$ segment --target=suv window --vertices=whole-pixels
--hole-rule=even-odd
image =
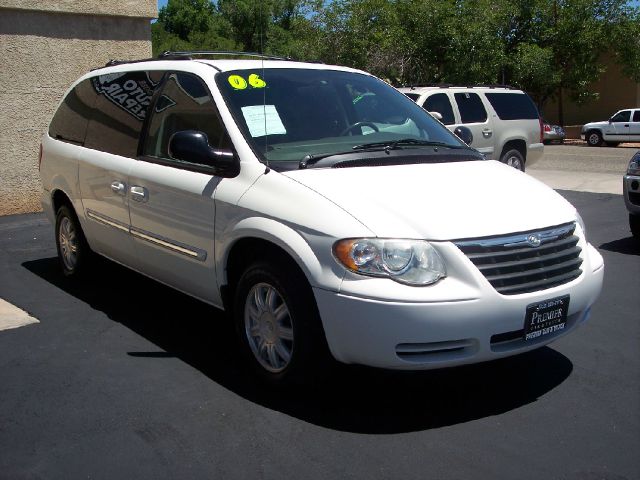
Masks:
[[[411,93],[405,93],[406,96],[415,102],[417,101],[420,95],[419,94]]]
[[[611,118],[611,122],[627,122],[631,119],[630,118],[631,111],[627,110],[628,111],[623,111],[619,112],[616,114]]]
[[[137,157],[137,149],[140,134],[153,93],[162,75],[162,72],[143,72],[139,71],[96,76],[91,79],[91,84],[98,97],[96,101],[94,113],[89,123],[85,143],[86,147],[114,154],[133,158]]]
[[[538,119],[539,115],[536,106],[528,95],[523,93],[492,93],[485,94],[500,119],[505,120],[532,119]]]
[[[442,116],[442,122],[446,125],[450,125],[455,123],[455,120],[452,106],[447,94],[443,93],[439,93],[429,96],[424,103],[424,109],[430,112],[439,112]]]
[[[460,112],[462,123],[481,123],[487,121],[487,113],[480,97],[475,93],[463,92],[465,93],[455,93],[454,96]]]
[[[87,127],[96,100],[97,94],[92,87],[91,79],[86,79],[73,88],[66,97],[56,112],[51,122],[49,129],[49,136],[64,141],[84,145]]]
[[[142,151],[143,155],[160,158],[170,159],[168,152],[168,144],[172,135],[177,132],[187,130],[195,130],[203,132],[207,135],[210,146],[227,148],[229,144],[217,110],[207,87],[199,77],[188,73],[171,73],[168,78],[159,97],[154,106],[146,140]]]
[[[632,121],[635,122],[640,122],[640,110],[636,110],[634,113]]]

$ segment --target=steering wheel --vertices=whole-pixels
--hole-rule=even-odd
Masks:
[[[346,135],[353,130],[360,127],[365,126],[371,127],[375,132],[379,132],[379,128],[377,127],[375,123],[368,121],[361,121],[353,124],[349,126],[340,133],[340,136],[344,136]]]

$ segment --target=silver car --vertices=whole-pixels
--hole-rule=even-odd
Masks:
[[[629,213],[629,222],[631,231],[634,237],[640,240],[640,149],[631,159],[625,176],[623,180],[623,187],[625,204]]]
[[[546,145],[556,142],[562,144],[566,136],[564,129],[558,125],[552,125],[547,122],[543,119],[543,143]]]

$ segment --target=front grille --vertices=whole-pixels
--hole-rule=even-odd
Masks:
[[[512,295],[542,290],[570,282],[581,274],[580,266],[582,262],[580,256],[581,248],[577,246],[579,238],[574,234],[575,222],[546,229],[494,237],[455,241],[456,246],[470,259],[498,292],[504,295]]]

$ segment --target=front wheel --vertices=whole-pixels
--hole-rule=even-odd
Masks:
[[[301,383],[306,378],[315,378],[328,356],[323,330],[313,295],[306,279],[302,273],[284,263],[256,262],[245,270],[237,285],[234,304],[234,316],[237,332],[245,358],[260,378],[274,385],[283,385]]]
[[[603,140],[601,135],[600,132],[596,131],[591,131],[587,133],[586,140],[588,145],[592,147],[596,147],[601,145]]]
[[[525,161],[523,156],[519,151],[515,149],[510,150],[505,152],[501,158],[501,162],[502,162],[512,167],[520,170],[524,172],[525,170]]]
[[[640,215],[629,214],[629,223],[632,234],[635,238],[640,240]]]

